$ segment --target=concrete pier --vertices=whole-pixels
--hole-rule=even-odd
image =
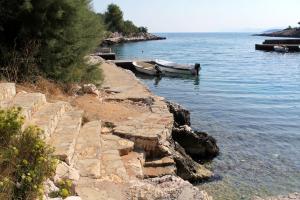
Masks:
[[[263,43],[264,44],[276,44],[280,45],[278,44],[293,45],[300,45],[300,39],[273,39],[269,40],[265,40]]]
[[[277,44],[256,44],[255,47],[256,50],[269,51],[275,51],[274,46],[279,45]],[[299,45],[287,45],[285,43],[286,48],[287,46],[289,50],[289,52],[300,52],[300,50]]]
[[[289,50],[288,52],[300,52],[300,39],[272,39],[270,40],[266,40],[262,43],[264,44],[256,44],[255,47],[256,50],[269,51],[275,51],[274,47],[277,45],[282,45],[286,46]]]

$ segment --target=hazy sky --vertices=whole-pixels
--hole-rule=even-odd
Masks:
[[[94,9],[98,12],[104,12],[109,3],[115,3],[120,6],[124,13],[124,18],[131,20],[137,25],[142,26],[147,26],[150,32],[205,32],[240,31],[258,31],[259,29],[280,28],[286,27],[289,25],[296,26],[298,21],[300,21],[300,0],[93,0]]]

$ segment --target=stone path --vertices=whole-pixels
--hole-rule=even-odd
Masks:
[[[171,134],[173,123],[173,117],[168,108],[163,98],[153,95],[132,73],[105,62],[102,66],[105,79],[102,87],[111,94],[102,101],[113,101],[117,102],[124,101],[145,105],[148,108],[137,117],[130,117],[115,124],[112,133],[107,132],[99,120],[87,122],[83,125],[83,111],[72,107],[69,103],[60,101],[52,103],[47,102],[44,94],[38,93],[30,93],[22,92],[16,93],[15,85],[8,83],[0,83],[0,108],[6,108],[16,106],[21,107],[26,118],[25,127],[31,124],[39,125],[44,131],[44,139],[56,149],[55,154],[60,158],[61,162],[58,167],[54,179],[67,178],[72,180],[75,185],[75,192],[84,200],[118,200],[133,199],[128,192],[132,181],[139,181],[144,178],[176,174],[176,166],[174,160],[170,157],[166,156],[167,151],[164,146]]]
[[[126,155],[133,151],[134,145],[132,141],[118,137],[119,136],[109,134],[101,135],[101,121],[93,121],[82,124],[83,111],[75,109],[68,102],[62,102],[48,103],[44,94],[38,93],[30,93],[22,92],[16,93],[15,84],[9,83],[0,83],[0,109],[6,109],[12,107],[18,107],[22,108],[22,112],[26,118],[24,128],[30,125],[37,125],[44,130],[44,139],[55,148],[55,155],[59,157],[61,161],[57,169],[56,179],[63,178],[68,178],[74,181],[75,189],[82,197],[81,199],[95,199],[109,199],[107,195],[111,195],[111,193],[101,189],[101,195],[97,197],[100,186],[97,190],[97,188],[100,184],[102,187],[105,182],[115,186],[118,182],[122,183],[129,180],[121,155],[122,156]],[[116,192],[111,199],[123,199],[119,197],[126,195],[121,192]],[[91,185],[95,185],[95,188],[91,189]]]

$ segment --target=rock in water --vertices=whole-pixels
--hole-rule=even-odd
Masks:
[[[172,135],[173,139],[177,142],[184,148],[186,153],[188,154],[194,159],[198,161],[200,160],[204,160],[211,159],[215,157],[219,154],[219,148],[216,143],[216,140],[211,136],[204,132],[192,131],[190,127],[186,126],[183,126],[179,128],[173,128]]]
[[[167,102],[169,109],[169,111],[173,114],[174,118],[174,126],[177,127],[181,126],[186,125],[190,126],[191,125],[190,120],[190,112],[186,109],[181,106],[181,105],[171,102]]]
[[[213,173],[202,165],[194,161],[190,156],[186,154],[185,150],[176,142],[172,141],[172,147],[170,148],[172,152],[173,157],[176,163],[177,171],[177,175],[181,177],[182,179],[190,181],[196,181],[208,179],[212,177]]]

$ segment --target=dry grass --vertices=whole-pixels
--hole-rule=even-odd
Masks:
[[[57,83],[54,81],[50,80],[40,77],[38,77],[36,83],[33,84],[33,83],[26,82],[18,84],[17,85],[17,91],[35,92],[39,92],[45,94],[47,98],[48,101],[55,101],[60,100],[65,101],[69,101],[70,95],[66,92],[68,87],[71,87],[68,85],[64,85]]]

